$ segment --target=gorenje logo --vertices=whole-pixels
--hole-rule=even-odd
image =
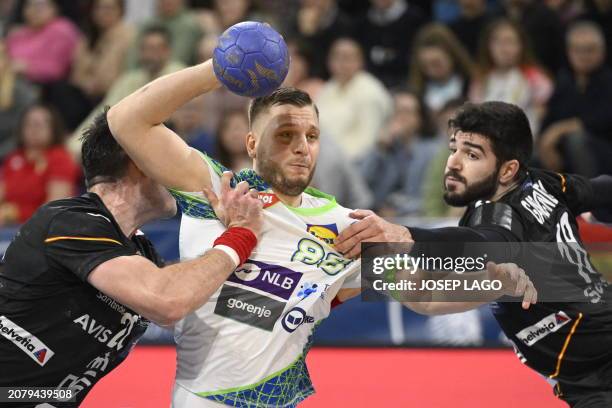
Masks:
[[[36,337],[21,327],[4,316],[0,316],[0,334],[12,342],[22,350],[40,366],[44,366],[55,353]]]
[[[214,313],[267,331],[272,331],[274,325],[281,315],[285,307],[285,303],[257,293],[245,290],[239,287],[232,286],[225,284],[220,293],[215,308]]]
[[[303,274],[278,265],[273,265],[262,262],[249,259],[227,279],[228,281],[236,283],[260,290],[274,295],[286,300],[288,300],[297,286]]]
[[[516,334],[517,338],[527,346],[531,346],[549,334],[557,331],[566,324],[572,320],[567,314],[560,310],[558,313],[554,313],[548,316],[531,326],[527,327]]]

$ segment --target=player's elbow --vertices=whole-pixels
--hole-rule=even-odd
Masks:
[[[149,319],[150,320],[161,326],[171,326],[175,324],[185,317],[189,313],[189,309],[181,299],[173,298],[159,299],[156,309],[153,314]]]

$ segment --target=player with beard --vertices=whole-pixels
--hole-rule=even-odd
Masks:
[[[609,285],[592,265],[580,239],[576,216],[592,210],[601,221],[609,221],[609,210],[612,206],[612,177],[607,175],[589,179],[576,175],[560,174],[527,167],[532,151],[532,136],[527,118],[521,108],[501,102],[465,105],[450,122],[449,156],[444,177],[445,201],[452,206],[468,206],[457,227],[428,230],[408,227],[413,239],[427,255],[436,253],[435,245],[426,243],[447,242],[477,243],[504,242],[506,247],[527,247],[530,251],[524,259],[529,267],[515,259],[505,259],[524,266],[544,300],[525,311],[517,303],[501,302],[492,304],[493,313],[505,334],[513,343],[521,361],[549,379],[555,386],[555,394],[574,407],[612,407],[612,297]],[[369,211],[356,211],[350,215],[359,221],[341,233],[336,242],[336,250],[351,258],[360,255],[360,241],[388,242],[399,236],[407,228],[389,223]],[[438,305],[430,303],[420,305],[421,313],[435,312]],[[571,297],[562,298],[557,289],[572,287]],[[536,245],[525,243],[551,243],[538,246],[545,252],[535,252]]]
[[[177,369],[172,406],[204,407],[217,405],[272,407],[293,407],[314,391],[304,362],[315,325],[328,316],[332,304],[360,293],[360,261],[344,258],[334,247],[334,238],[354,221],[348,215],[351,210],[339,206],[333,197],[308,186],[314,172],[319,150],[318,110],[306,93],[293,88],[283,88],[252,101],[249,110],[249,131],[245,138],[248,154],[253,160],[253,169],[244,169],[233,175],[212,158],[187,146],[182,139],[161,124],[177,109],[192,98],[215,89],[219,84],[214,74],[211,61],[201,64],[158,79],[123,100],[109,111],[108,120],[113,134],[142,171],[171,190],[182,211],[180,250],[182,259],[194,258],[212,246],[215,237],[223,230],[224,210],[214,211],[221,180],[231,178],[234,183],[247,182],[264,204],[264,224],[262,237],[248,260],[232,274],[216,294],[204,305],[175,326],[177,346]],[[518,287],[528,303],[533,300],[533,289],[517,266],[499,265],[489,272],[506,278],[509,294]],[[458,311],[457,304],[449,304],[446,312]],[[403,238],[410,239],[408,231],[403,229]]]

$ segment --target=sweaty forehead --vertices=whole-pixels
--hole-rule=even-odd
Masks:
[[[481,134],[470,132],[464,132],[459,130],[450,135],[450,143],[454,142],[458,144],[468,143],[481,146],[485,150],[491,150],[491,144],[489,138]]]
[[[291,105],[276,105],[271,107],[257,118],[252,126],[262,131],[274,130],[284,126],[291,127],[302,128],[305,130],[312,128],[318,129],[319,122],[313,105],[300,107]]]

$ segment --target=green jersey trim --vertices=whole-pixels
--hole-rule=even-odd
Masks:
[[[293,207],[286,204],[285,205],[289,210],[299,215],[308,216],[314,216],[321,215],[333,209],[338,206],[338,205],[334,196],[320,191],[312,187],[309,187],[305,189],[304,193],[306,193],[317,198],[325,199],[329,201],[328,203],[320,207],[312,208],[307,208]]]

